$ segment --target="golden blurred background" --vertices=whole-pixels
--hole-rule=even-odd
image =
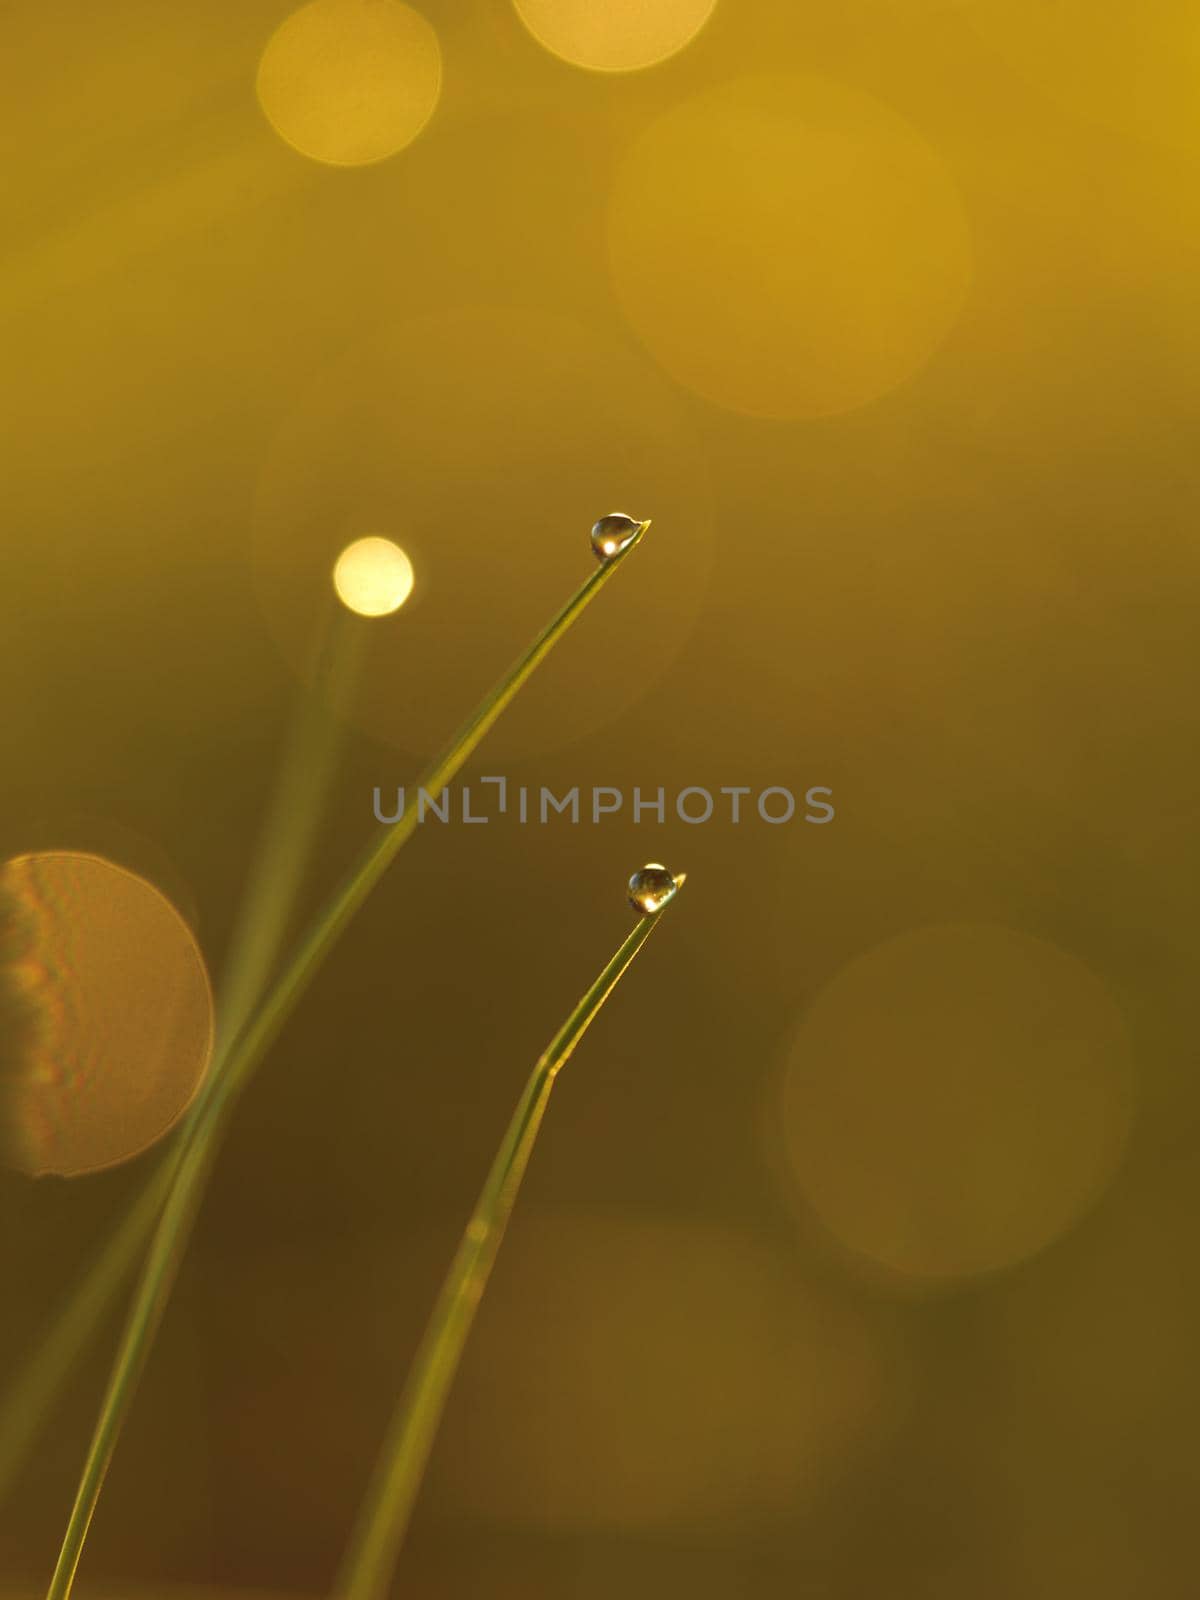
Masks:
[[[688,869],[688,889],[563,1076],[449,1409],[393,1592],[416,1597],[815,1596],[825,1600],[1165,1600],[1194,1591],[1200,1303],[1195,1032],[1199,770],[1193,744],[1200,493],[1200,17],[1180,0],[1046,6],[1033,0],[421,0],[243,0],[239,5],[5,6],[4,398],[6,779],[0,822],[2,1395],[154,1169],[145,1147],[186,1110],[212,1040],[211,982],[234,1010],[271,954],[240,936],[247,890],[296,856],[306,875],[263,914],[300,929],[370,837],[374,787],[394,795],[590,568],[592,520],[616,508],[654,521],[641,547],[535,678],[468,769],[530,787],[832,789],[829,825],[728,818],[425,824],[344,939],[240,1107],[83,1557],[81,1595],[326,1594],[380,1438],[454,1243],[531,1061],[629,924],[622,883],[646,859]],[[52,1568],[117,1331],[93,1339],[0,1509],[0,1593],[36,1594]],[[408,561],[370,622],[338,612],[330,571],[345,547],[386,538]],[[282,770],[285,826],[263,827]]]

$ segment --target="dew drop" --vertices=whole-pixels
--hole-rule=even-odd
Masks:
[[[648,863],[631,876],[628,886],[628,897],[633,908],[645,915],[651,915],[661,910],[674,895],[685,879],[685,874],[673,875],[660,863]]]
[[[635,540],[648,524],[621,513],[611,513],[598,520],[591,529],[591,541],[593,550],[599,561],[606,562],[627,548]]]

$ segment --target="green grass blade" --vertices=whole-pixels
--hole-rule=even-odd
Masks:
[[[362,673],[369,632],[377,622],[352,615],[330,594],[328,611],[319,622],[313,653],[311,685],[296,695],[270,800],[263,819],[218,989],[221,1033],[217,1048],[218,1059],[254,1012],[285,949],[298,898],[307,877],[345,742],[346,724],[338,708],[349,700]]]
[[[113,1306],[120,1288],[131,1279],[168,1193],[172,1172],[170,1161],[161,1163],[74,1290],[69,1303],[27,1361],[12,1387],[0,1416],[0,1502],[17,1481],[23,1463],[66,1378]]]
[[[381,879],[394,858],[419,825],[419,807],[409,805],[398,822],[387,826],[337,893],[232,1048],[224,1070],[211,1079],[214,1100],[219,1104],[238,1091],[282,1026],[333,945]],[[471,716],[445,750],[418,781],[417,787],[434,799],[448,785],[528,679],[644,535],[648,520],[628,547],[598,567],[509,670]]]
[[[568,1017],[535,1066],[511,1120],[445,1280],[392,1421],[335,1589],[336,1600],[382,1600],[391,1578],[460,1358],[516,1199],[556,1075],[662,915],[661,911],[642,917]]]
[[[108,1467],[186,1245],[228,1111],[270,1047],[337,940],[418,825],[419,809],[411,806],[396,824],[385,826],[297,948],[262,1003],[213,1068],[181,1132],[178,1162],[123,1329],[48,1594],[48,1600],[67,1600]],[[599,565],[500,680],[418,782],[434,798],[453,778],[538,666],[614,574],[644,534],[648,521],[623,551]]]

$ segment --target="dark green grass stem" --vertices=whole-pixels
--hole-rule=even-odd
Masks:
[[[507,1225],[542,1119],[555,1077],[666,909],[642,917],[569,1015],[534,1068],[507,1129],[443,1285],[391,1423],[334,1591],[337,1600],[382,1600],[390,1582],[452,1382]]]
[[[224,1060],[216,1061],[181,1133],[177,1165],[123,1329],[46,1600],[67,1600],[107,1470],[183,1255],[229,1109],[277,1037],[325,959],[418,824],[420,808],[412,807],[394,824],[384,828],[304,938],[255,1013],[235,1037]],[[629,545],[594,571],[495,686],[418,783],[430,797],[436,797],[454,777],[533,672],[609,580],[649,527],[645,521]]]
[[[73,1291],[69,1302],[40,1342],[11,1386],[0,1416],[0,1502],[14,1486],[25,1459],[66,1378],[111,1310],[121,1286],[129,1281],[162,1208],[172,1180],[174,1163],[169,1159],[160,1164]]]

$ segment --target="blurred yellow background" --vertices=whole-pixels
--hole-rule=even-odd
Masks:
[[[614,508],[654,520],[642,546],[529,687],[469,769],[549,788],[831,787],[831,825],[613,820],[423,828],[324,970],[241,1108],[95,1521],[80,1593],[325,1592],[431,1299],[530,1062],[628,923],[621,885],[645,859],[688,869],[688,890],[563,1075],[440,1439],[394,1592],[440,1596],[1141,1600],[1191,1592],[1200,1412],[1196,1032],[1199,766],[1194,751],[1200,495],[1200,20],[1178,0],[1045,6],[1030,0],[629,0],[169,4],[4,8],[3,453],[6,563],[0,657],[7,697],[0,859],[59,848],[100,856],[151,882],[189,922],[214,978],[223,971],[297,697],[313,686],[337,553],[357,538],[394,539],[412,561],[412,598],[372,630],[330,698],[344,731],[299,915],[310,915],[371,833],[372,788],[404,785],[591,566],[589,525]],[[152,1168],[150,1157],[71,1181],[0,1172],[0,1379],[18,1370]],[[111,1352],[113,1326],[90,1348],[0,1515],[0,1590],[35,1594],[51,1569]],[[151,962],[113,1004],[153,1006],[163,980]],[[26,979],[51,983],[62,939]]]

